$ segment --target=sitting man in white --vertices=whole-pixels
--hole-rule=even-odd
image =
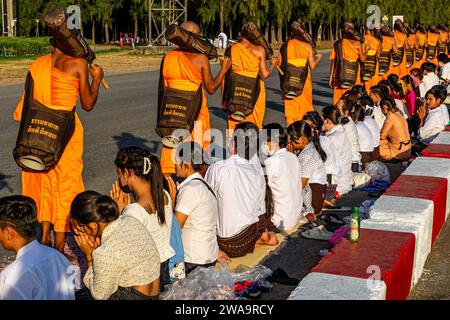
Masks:
[[[184,178],[183,182],[179,184],[175,202],[175,215],[182,229],[182,240],[184,249],[186,273],[193,271],[196,267],[207,267],[214,266],[219,256],[219,248],[217,242],[217,226],[218,212],[216,196],[214,192],[199,172],[202,170],[203,162],[203,152],[201,147],[198,143],[192,142],[184,142],[178,145],[175,164],[176,175],[180,178]]]
[[[71,264],[65,256],[55,249],[40,244],[36,239],[37,220],[36,215],[36,205],[33,199],[20,195],[0,198],[0,244],[4,249],[14,251],[17,258],[0,273],[0,300],[75,300],[75,274]]]
[[[266,244],[273,245],[278,243],[275,234],[267,231],[268,225],[265,201],[266,185],[263,173],[252,161],[257,161],[258,143],[258,128],[255,124],[248,122],[242,122],[236,126],[232,139],[231,152],[232,156],[225,160],[217,161],[210,166],[205,177],[216,195],[218,204],[218,240],[219,248],[231,258],[240,257],[252,252],[256,244],[261,245]]]
[[[272,123],[264,126],[261,136],[265,135],[262,146],[263,152],[268,158],[264,160],[268,184],[271,188],[273,200],[274,212],[271,220],[276,227],[281,230],[288,230],[294,228],[300,221],[302,217],[301,210],[303,202],[300,164],[295,154],[287,151],[286,147],[288,142],[287,133],[280,124]]]
[[[445,99],[445,87],[441,86],[434,86],[427,92],[425,104],[429,111],[427,115],[425,106],[421,106],[418,111],[418,116],[420,120],[420,127],[418,130],[418,137],[421,143],[425,145],[430,144],[435,137],[445,128],[449,121],[449,114],[446,105],[442,103]]]

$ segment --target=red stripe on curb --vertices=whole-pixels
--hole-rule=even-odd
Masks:
[[[422,156],[427,157],[450,158],[450,145],[442,144],[429,144],[422,152]]]
[[[445,129],[443,130],[446,131],[450,131],[450,125],[446,125]]]
[[[445,224],[446,213],[447,187],[448,181],[444,178],[420,176],[408,175],[400,175],[397,179],[387,190],[384,194],[392,196],[398,196],[423,199],[432,200],[434,204],[433,228],[432,235],[432,244],[434,245],[436,239]]]
[[[337,275],[349,276],[358,278],[369,279],[373,273],[375,268],[379,267],[381,279],[387,285],[386,300],[402,300],[406,299],[410,291],[412,278],[415,246],[415,236],[411,233],[397,232],[367,229],[361,229],[361,236],[359,243],[352,243],[347,239],[344,238],[340,243],[336,245],[330,253],[326,255],[312,271]],[[369,269],[372,265],[374,269]]]

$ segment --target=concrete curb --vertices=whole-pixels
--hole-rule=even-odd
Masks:
[[[346,238],[339,242],[300,283],[287,299],[292,300],[340,300],[344,299],[357,300],[387,300],[406,299],[412,288],[416,285],[422,274],[426,260],[436,239],[443,227],[450,211],[450,153],[443,153],[443,156],[434,156],[425,152],[425,156],[417,158],[376,202],[370,211],[370,218],[361,222],[361,241],[357,244],[350,244]],[[363,270],[368,265],[379,266],[381,271],[381,278],[375,279],[385,286],[385,294],[379,290],[380,286],[374,286],[368,280],[372,279],[368,268],[365,276]],[[439,147],[447,148],[450,144],[450,132],[444,132],[438,135],[428,149]],[[392,243],[394,238],[396,243]]]

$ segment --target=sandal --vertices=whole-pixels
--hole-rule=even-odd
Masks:
[[[307,230],[301,233],[301,236],[308,239],[327,241],[333,234],[333,233],[326,230],[324,226],[322,225],[321,225],[317,227],[309,230]]]

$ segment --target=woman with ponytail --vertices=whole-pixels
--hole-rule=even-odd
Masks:
[[[129,147],[120,149],[115,160],[116,169],[119,181],[114,184],[111,192],[111,196],[117,203],[121,214],[125,216],[132,216],[141,222],[148,230],[157,245],[161,264],[161,289],[166,284],[170,284],[169,268],[168,263],[170,258],[175,255],[175,251],[170,245],[170,234],[173,216],[172,203],[169,193],[164,188],[163,183],[164,179],[158,157],[151,155],[149,151],[143,149],[138,147]],[[129,193],[134,193],[136,200],[134,203],[130,203]]]
[[[352,116],[357,128],[358,135],[358,139],[360,143],[360,148],[362,169],[364,170],[367,163],[371,162],[373,158],[374,148],[374,138],[369,128],[364,124],[365,116],[365,106],[357,104],[354,108]]]
[[[352,164],[352,151],[350,142],[341,123],[341,115],[339,109],[334,106],[328,106],[323,109],[322,117],[324,121],[323,129],[326,131],[326,135],[334,145],[337,152],[338,157],[341,169],[339,175],[333,177],[337,186],[337,191],[340,195],[348,193],[352,188],[353,183]]]
[[[407,88],[406,87],[406,83],[402,80],[399,79],[397,75],[393,74],[392,74],[388,76],[388,77],[390,92],[390,97],[394,99],[395,102],[398,109],[405,119],[408,119],[409,115],[408,109],[406,105],[403,101],[404,97],[405,97]]]
[[[313,129],[305,120],[295,122],[289,126],[287,130],[289,135],[290,142],[288,148],[292,151],[298,153],[298,159],[300,163],[302,188],[303,188],[303,198],[306,209],[305,217],[311,222],[316,220],[316,215],[322,211],[327,187],[327,179],[325,165],[327,159],[327,155],[321,146],[319,136],[315,134]]]
[[[406,106],[408,111],[409,117],[413,116],[415,112],[416,94],[413,79],[408,75],[407,75],[402,78],[402,80],[405,84],[406,88],[405,95],[403,98],[403,102],[404,102]]]
[[[344,129],[347,136],[349,140],[351,145],[352,165],[352,172],[359,172],[359,164],[361,159],[360,148],[356,126],[351,116],[355,104],[356,104],[359,94],[351,90],[352,91],[347,92],[336,105],[339,110],[341,115],[341,119],[340,123]]]
[[[372,156],[372,161],[379,160],[380,133],[381,129],[376,122],[374,118],[374,104],[372,99],[368,96],[364,96],[358,99],[358,104],[364,107],[365,111],[364,123],[370,131],[373,139],[373,143],[374,149]]]

